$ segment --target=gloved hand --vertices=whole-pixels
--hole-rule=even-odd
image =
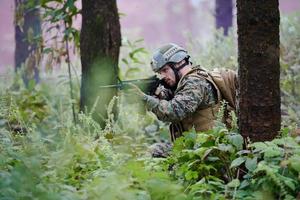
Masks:
[[[129,93],[134,95],[139,98],[144,99],[144,98],[146,94],[142,92],[140,88],[135,85],[131,83],[129,84],[130,88],[128,91]]]
[[[156,90],[154,94],[154,95],[160,99],[166,100],[170,100],[172,99],[173,95],[172,91],[170,89],[166,89],[164,86],[160,85],[159,85]]]
[[[144,101],[146,106],[148,110],[152,110],[159,102],[159,99],[156,97],[148,95],[144,93],[135,85],[131,83],[130,85],[131,89],[129,89],[128,93],[125,95],[131,99],[134,99],[139,100],[137,99]]]

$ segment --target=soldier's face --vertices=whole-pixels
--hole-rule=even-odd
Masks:
[[[176,84],[176,78],[174,72],[170,66],[166,65],[159,71],[159,73],[160,75],[166,84],[167,84],[171,87],[175,86]]]

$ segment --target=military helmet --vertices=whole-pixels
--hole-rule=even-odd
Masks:
[[[188,55],[186,50],[179,46],[173,43],[169,43],[161,47],[154,52],[153,55],[151,62],[152,71],[157,72],[166,64],[169,63],[177,63],[181,61],[186,58],[189,58],[189,55]]]

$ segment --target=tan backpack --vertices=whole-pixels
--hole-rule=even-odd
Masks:
[[[235,71],[228,69],[220,68],[222,69],[216,69],[210,72],[209,73],[215,83],[220,91],[224,100],[227,101],[230,106],[235,110],[236,110],[236,98],[238,82],[237,81],[237,74]]]
[[[231,108],[235,110],[236,112],[236,101],[237,81],[237,74],[235,71],[228,69],[220,68],[212,70],[214,71],[209,71],[205,69],[201,68],[200,69],[203,73],[204,74],[201,73],[207,80],[213,83],[213,85],[216,85],[217,89],[220,91],[221,95],[221,99],[225,100]]]
[[[200,73],[205,79],[211,82],[218,91],[218,95],[221,94],[221,97],[218,96],[218,100],[224,100],[227,102],[224,106],[223,121],[225,124],[227,128],[231,129],[232,127],[232,117],[230,114],[233,110],[236,114],[236,97],[238,86],[237,78],[237,74],[235,71],[228,69],[220,68],[212,70],[214,71],[209,71],[202,68],[200,68],[201,72]]]

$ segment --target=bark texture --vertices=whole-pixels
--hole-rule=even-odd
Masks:
[[[228,35],[228,29],[232,26],[233,10],[233,4],[232,0],[216,0],[215,3],[215,9],[216,27],[217,29],[222,28],[223,28],[224,32],[224,35]]]
[[[280,128],[281,119],[280,106],[280,90],[279,81],[280,75],[279,52],[279,29],[280,17],[278,0],[237,0],[238,43],[239,83],[240,87],[238,93],[239,98],[238,105],[238,123],[240,131],[244,138],[248,137],[253,141],[260,141],[271,140],[277,135]]]
[[[81,111],[90,113],[92,108],[96,108],[93,110],[93,118],[101,124],[102,128],[105,124],[105,120],[107,117],[107,106],[114,95],[116,95],[116,89],[99,89],[99,86],[104,85],[116,84],[118,75],[118,63],[119,51],[121,44],[121,38],[120,25],[116,0],[99,0],[95,1],[87,0],[82,0],[82,25],[80,43],[82,70],[81,95],[80,104]]]
[[[38,49],[38,45],[37,41],[31,39],[41,34],[41,21],[39,11],[38,9],[28,8],[28,0],[15,0],[15,22],[16,20],[15,29],[15,70],[17,70],[24,66],[24,70],[22,74],[23,80],[27,86],[29,80],[34,79],[37,83],[39,80],[39,73],[38,68],[39,58],[37,50]],[[23,24],[18,22],[23,21]]]

